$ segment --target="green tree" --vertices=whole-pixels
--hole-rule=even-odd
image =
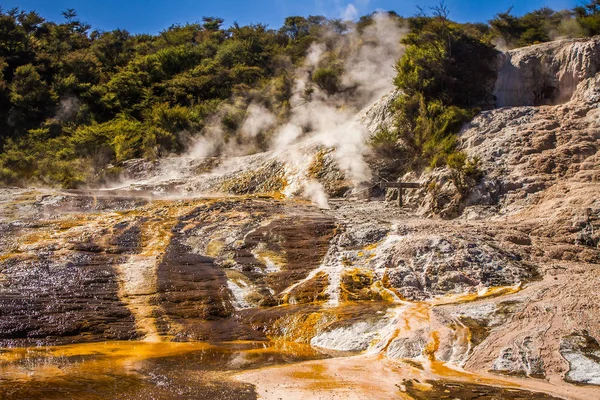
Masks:
[[[472,26],[454,23],[448,19],[448,12],[443,3],[434,10],[434,15],[430,17],[422,14],[410,20],[411,32],[402,40],[406,46],[405,53],[397,63],[395,84],[403,93],[396,103],[396,130],[397,140],[402,142],[407,169],[418,169],[424,166],[443,166],[456,149],[456,135],[463,124],[473,117],[478,107],[489,107],[495,76],[496,49],[483,39],[483,31]]]
[[[591,0],[586,5],[580,6],[574,8],[574,13],[576,17],[577,21],[583,29],[586,35],[591,36],[600,34],[600,0]]]
[[[31,116],[38,116],[44,113],[44,107],[53,104],[52,99],[52,94],[49,89],[47,84],[43,81],[35,66],[28,64],[18,67],[15,71],[10,87],[10,100],[13,106]]]

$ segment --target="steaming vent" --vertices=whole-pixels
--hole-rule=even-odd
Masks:
[[[196,137],[186,155],[153,161],[133,160],[125,163],[124,181],[119,184],[118,189],[142,190],[164,195],[179,196],[206,194],[264,194],[288,197],[298,196],[308,198],[321,208],[328,208],[328,198],[346,196],[358,198],[368,196],[373,176],[368,159],[370,151],[368,139],[373,133],[390,122],[389,106],[395,97],[393,78],[395,74],[394,63],[402,55],[403,47],[399,42],[406,29],[382,12],[374,16],[374,23],[360,32],[352,32],[328,47],[350,49],[340,53],[338,62],[342,70],[338,90],[332,92],[313,83],[312,76],[331,56],[332,50],[319,42],[310,46],[305,63],[293,70],[294,83],[292,90],[289,115],[283,120],[264,106],[247,100],[234,99],[237,107],[245,107],[245,116],[236,140],[225,141],[221,122],[218,118]],[[258,152],[253,144],[257,135],[265,135],[266,151]],[[220,112],[224,114],[233,106],[227,103]]]

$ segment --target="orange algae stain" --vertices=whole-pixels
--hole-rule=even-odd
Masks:
[[[401,315],[404,325],[399,331],[409,332],[417,327],[429,323],[431,310],[436,306],[469,302],[481,300],[492,297],[515,293],[521,289],[520,285],[488,288],[475,293],[445,296],[428,301],[404,304],[405,308]],[[426,369],[437,377],[446,378],[468,382],[475,383],[518,388],[520,384],[491,377],[487,377],[466,372],[457,366],[437,360],[435,355],[440,346],[440,335],[438,331],[432,330],[429,339],[422,353],[427,358]],[[472,330],[465,326],[454,326],[454,342],[466,348],[467,354],[472,342]]]
[[[495,376],[488,376],[469,372],[448,363],[441,361],[436,360],[428,362],[428,371],[434,374],[436,378],[448,378],[455,381],[473,383],[494,386],[512,388],[520,388],[524,386],[517,382],[500,378]]]
[[[24,252],[34,251],[40,248],[51,245],[58,245],[60,249],[68,249],[74,244],[90,238],[95,234],[105,228],[111,219],[111,215],[89,214],[66,214],[58,217],[58,219],[38,221],[34,231],[26,230],[17,238],[17,246],[19,251]]]
[[[145,340],[155,342],[166,339],[157,332],[155,314],[158,306],[154,300],[157,290],[157,268],[160,263],[173,236],[172,229],[179,221],[181,217],[205,201],[182,201],[156,200],[136,209],[116,212],[111,216],[111,226],[118,222],[132,224],[142,221],[139,225],[140,232],[139,249],[135,254],[128,255],[124,262],[115,267],[118,275],[119,287],[118,296],[135,318],[136,329],[144,335]],[[145,219],[148,215],[153,216],[149,219]]]
[[[286,183],[284,179],[285,186],[284,184],[280,190],[279,190],[268,192],[253,195],[253,197],[258,198],[267,198],[277,200],[285,200],[287,197],[283,192],[286,186],[287,186],[287,181]]]
[[[23,257],[23,254],[18,252],[14,252],[10,253],[0,254],[0,262],[3,262],[14,258],[18,258]]]
[[[517,293],[522,289],[522,288],[520,283],[513,286],[503,286],[484,288],[480,291],[471,293],[446,296],[434,299],[430,303],[435,306],[444,305],[465,303],[495,297]]]
[[[426,345],[424,350],[423,351],[423,355],[426,356],[429,361],[432,362],[436,360],[435,355],[435,354],[439,348],[440,341],[439,338],[439,333],[436,331],[432,331],[430,335],[430,339],[429,341]]]
[[[385,301],[389,303],[397,303],[400,299],[400,297],[393,288],[386,287],[386,286],[383,280],[379,280],[373,284],[371,289],[379,294],[380,297]]]
[[[400,384],[404,378],[418,375],[399,365],[387,362],[377,357],[354,356],[314,361],[275,368],[267,368],[238,374],[235,379],[254,384],[257,388],[259,398],[272,399],[373,399],[404,399],[411,400],[413,398],[400,391]]]
[[[268,268],[277,269],[282,269],[288,264],[287,253],[284,251],[275,251],[267,248],[265,243],[261,242],[252,252],[255,257]],[[275,272],[274,270],[269,272]]]
[[[317,335],[320,329],[325,326],[334,321],[336,317],[326,312],[316,312],[308,314],[295,314],[287,315],[275,321],[273,327],[276,332],[280,332],[280,335],[274,335],[273,339],[277,339],[302,343],[309,343],[312,338]]]
[[[385,352],[394,339],[421,328],[425,328],[429,327],[431,319],[431,312],[434,307],[449,304],[457,304],[485,299],[491,297],[508,294],[515,293],[520,290],[520,284],[515,286],[487,288],[476,293],[471,293],[459,295],[452,295],[440,297],[427,301],[415,302],[411,302],[403,300],[395,301],[399,304],[396,312],[398,316],[398,324],[387,344],[382,350]],[[455,346],[461,346],[464,350],[464,354],[468,354],[471,348],[473,335],[470,328],[461,324],[453,327],[453,342]],[[439,368],[441,364],[436,361],[435,355],[439,348],[440,344],[440,333],[436,331],[432,331],[422,354],[428,361],[432,368]]]
[[[377,244],[374,244],[368,245],[364,247],[356,253],[356,257],[364,259],[365,258],[369,260],[374,258],[377,255],[375,251],[377,248],[379,244],[375,243]]]
[[[378,243],[373,243],[375,244],[371,244],[364,247],[364,251],[372,251],[376,249],[379,245]]]
[[[85,224],[90,222],[90,219],[84,219],[87,217],[92,217],[90,216],[82,216],[81,219],[66,220],[60,221],[56,224],[57,229],[62,230],[68,230],[77,227],[85,225]],[[92,220],[96,218],[91,219]]]
[[[402,320],[404,323],[403,327],[405,331],[410,331],[419,325],[428,324],[430,320],[430,315],[431,307],[428,303],[422,302],[416,302],[412,303],[408,303],[403,311],[401,315]]]
[[[293,305],[301,303],[321,303],[329,298],[329,296],[326,292],[327,288],[328,276],[325,272],[319,272],[313,276],[309,275],[303,280],[292,285],[281,292],[281,300],[284,304]]]
[[[299,371],[292,375],[293,378],[298,379],[309,380],[309,384],[305,387],[309,390],[319,391],[341,389],[347,389],[349,383],[338,379],[330,375],[326,374],[327,370],[323,366],[316,365],[312,366],[313,371],[305,373]],[[314,368],[319,367],[321,368]]]
[[[298,379],[325,380],[329,378],[325,373],[327,370],[324,365],[318,364],[310,364],[306,370],[294,371],[290,374],[293,378]]]
[[[103,374],[109,371],[132,373],[136,373],[138,363],[150,359],[183,355],[191,352],[205,350],[215,347],[209,344],[200,342],[184,343],[152,343],[128,341],[115,341],[47,347],[4,349],[0,353],[0,375],[7,379],[34,380],[48,380],[74,374],[87,374],[91,376],[95,374]],[[61,367],[61,360],[67,360],[72,357],[77,357],[82,359],[66,368]],[[32,363],[27,360],[38,360]]]
[[[292,355],[301,359],[309,359],[320,353],[308,344],[302,343],[292,342],[281,340],[274,340],[267,342],[263,342],[261,347],[260,345],[244,351],[245,354],[287,354]],[[224,342],[219,344],[236,345],[261,344],[259,342],[251,341],[232,341],[230,342]]]
[[[157,330],[155,316],[158,305],[153,300],[157,291],[157,269],[173,236],[172,229],[179,221],[180,217],[195,207],[196,202],[171,202],[157,201],[145,207],[143,214],[154,215],[152,219],[141,224],[140,229],[140,243],[141,251],[137,254],[130,255],[124,263],[117,266],[116,269],[119,274],[119,297],[134,316],[137,329],[142,332],[146,340],[155,342],[163,339]],[[133,222],[140,214],[138,209],[125,214],[124,221]],[[180,207],[172,207],[176,203]]]
[[[60,346],[45,348],[45,353],[50,356],[63,357],[94,355],[101,355],[110,357],[121,358],[148,359],[183,354],[190,351],[205,350],[215,346],[202,342],[169,342],[159,343],[128,341],[117,341],[115,342],[103,342],[79,344]]]
[[[208,243],[206,247],[206,255],[210,257],[218,257],[225,246],[224,242],[220,240],[213,240]]]

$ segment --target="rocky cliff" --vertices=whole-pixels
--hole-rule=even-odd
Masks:
[[[503,54],[499,62],[498,77],[495,87],[495,94],[498,107],[533,106],[563,103],[571,98],[579,83],[595,76],[600,65],[600,36],[595,38],[575,40],[571,39],[556,41],[509,51]]]

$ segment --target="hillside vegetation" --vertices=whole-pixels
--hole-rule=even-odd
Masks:
[[[303,65],[309,48],[318,41],[327,52],[310,72],[310,81],[304,93],[308,98],[316,87],[328,96],[351,95],[353,88],[344,85],[344,64],[339,61],[355,42],[343,40],[352,33],[363,42],[370,40],[361,34],[373,21],[373,15],[364,16],[356,23],[315,16],[287,18],[281,29],[271,29],[262,24],[224,28],[222,18],[205,17],[201,23],[174,26],[156,35],[133,35],[124,30],[99,32],[80,20],[74,10],[67,10],[61,23],[47,21],[37,13],[15,9],[0,12],[0,184],[11,185],[31,184],[72,187],[88,184],[103,184],[119,174],[122,161],[140,157],[152,159],[182,152],[210,127],[217,126],[224,143],[235,144],[242,141],[239,131],[250,106],[258,104],[276,117],[276,121],[252,136],[252,146],[244,151],[261,151],[268,148],[270,135],[289,118],[291,97],[297,69]],[[493,107],[492,89],[497,46],[522,46],[566,36],[574,37],[594,35],[600,32],[600,0],[594,0],[583,7],[557,12],[546,8],[518,17],[506,11],[487,23],[461,24],[450,20],[448,11],[443,4],[407,19],[389,11],[389,17],[409,31],[402,41],[407,48],[397,64],[396,86],[403,92],[396,104],[397,124],[393,129],[383,129],[372,137],[371,145],[393,165],[402,156],[402,171],[447,164],[461,171],[471,169],[473,161],[455,152],[455,134],[479,109]]]

